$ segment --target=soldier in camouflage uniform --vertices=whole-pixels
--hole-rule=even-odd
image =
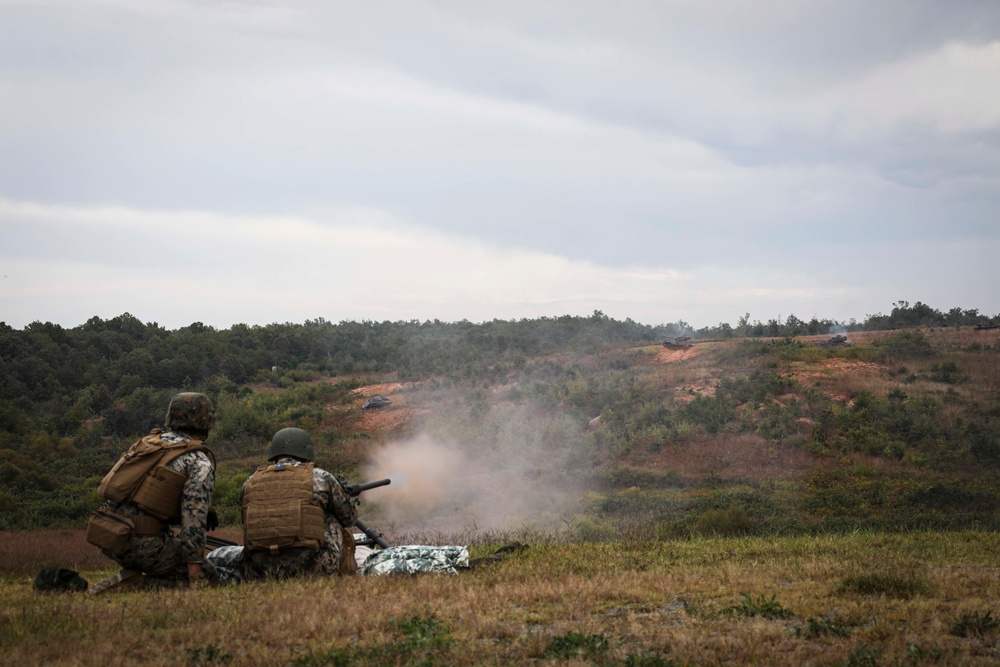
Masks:
[[[248,580],[268,577],[283,578],[311,575],[334,575],[342,572],[342,552],[344,556],[344,573],[354,571],[351,530],[357,520],[357,507],[338,480],[330,473],[313,465],[314,449],[309,433],[297,428],[286,428],[278,431],[273,438],[268,453],[269,465],[260,467],[246,482],[241,491],[241,504],[244,530],[244,549],[242,559],[243,577]],[[345,552],[345,539],[350,542]]]
[[[102,552],[123,568],[119,573],[92,586],[87,593],[96,594],[116,587],[142,585],[162,585],[172,587],[186,583],[192,586],[201,585],[210,573],[203,567],[206,531],[217,527],[218,522],[211,504],[215,481],[214,465],[210,452],[202,444],[214,423],[215,411],[210,399],[202,393],[180,393],[170,401],[165,423],[166,431],[156,429],[132,446],[130,452],[145,443],[168,450],[178,448],[184,452],[163,466],[171,471],[179,489],[179,508],[166,513],[175,515],[167,518],[152,516],[131,498],[118,502],[108,499],[98,513],[129,517],[135,529],[124,551],[114,552],[102,547]],[[105,480],[109,480],[121,465],[121,461]],[[121,460],[129,458],[128,452]]]

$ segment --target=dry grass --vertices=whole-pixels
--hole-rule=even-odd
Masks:
[[[955,533],[768,539],[724,539],[636,544],[538,545],[504,562],[458,576],[309,580],[196,591],[128,592],[93,599],[77,594],[41,596],[32,593],[24,576],[0,586],[0,648],[7,664],[222,664],[231,665],[410,664],[445,665],[540,664],[633,664],[845,664],[852,656],[881,655],[885,664],[903,663],[914,655],[938,655],[942,664],[995,664],[1000,657],[997,633],[961,639],[948,631],[964,615],[997,613],[1000,583],[995,555],[1000,549],[998,534]],[[843,584],[866,572],[883,573],[889,581],[914,576],[927,585],[909,596],[860,593]],[[754,604],[772,602],[792,614],[786,618],[752,615]],[[551,651],[554,644],[580,647],[576,656]],[[844,635],[817,632],[834,626]],[[90,579],[110,572],[86,570]]]
[[[669,443],[658,452],[635,452],[625,459],[626,464],[658,470],[670,470],[687,480],[745,483],[767,480],[799,480],[823,463],[817,460],[815,455],[798,448],[783,447],[774,442],[750,433],[723,435],[702,441],[686,444]]]

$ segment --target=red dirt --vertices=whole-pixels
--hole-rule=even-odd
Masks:
[[[673,363],[678,362],[696,357],[701,352],[695,344],[690,347],[685,349],[670,349],[662,346],[657,355],[657,360],[663,363]]]
[[[405,427],[418,413],[415,409],[406,406],[407,396],[401,391],[414,385],[411,383],[402,383],[396,382],[370,385],[356,389],[352,393],[359,396],[358,407],[362,403],[363,399],[377,394],[390,399],[393,404],[380,408],[374,408],[361,411],[360,428],[366,432],[390,433]]]

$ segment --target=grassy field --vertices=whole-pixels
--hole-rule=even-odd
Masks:
[[[1000,533],[984,532],[879,534],[863,532],[845,536],[712,538],[641,543],[533,544],[525,551],[455,577],[436,576],[304,580],[192,591],[119,592],[91,599],[81,594],[36,595],[31,589],[30,556],[17,554],[37,547],[13,533],[4,534],[4,554],[16,568],[0,574],[0,663],[15,665],[401,665],[584,664],[629,666],[755,664],[778,665],[984,665],[1000,663],[1000,559]],[[32,562],[77,562],[90,581],[112,573],[111,569],[96,569],[79,548],[77,533],[45,535],[46,555],[37,554]]]
[[[232,419],[302,425],[314,433],[320,465],[358,480],[392,476],[393,485],[366,495],[363,516],[393,543],[471,543],[476,556],[514,538],[532,543],[526,551],[456,577],[324,579],[191,591],[123,592],[92,599],[80,594],[37,595],[30,580],[41,566],[72,566],[92,582],[112,573],[111,564],[82,539],[84,518],[98,503],[96,485],[118,451],[101,439],[65,460],[59,489],[46,491],[36,462],[49,447],[58,463],[58,438],[23,438],[25,450],[7,455],[4,474],[25,488],[0,499],[0,526],[18,529],[0,531],[0,665],[401,665],[586,664],[629,667],[676,665],[1000,665],[1000,345],[994,331],[933,330],[851,334],[852,344],[838,349],[792,339],[707,341],[677,352],[655,345],[600,348],[539,356],[505,372],[401,382],[391,375],[340,380],[310,375],[219,397]],[[267,448],[265,438],[219,439],[215,502],[224,521],[221,537],[240,541],[238,491]],[[377,412],[359,407],[373,392],[391,397],[393,405]],[[365,468],[369,459],[388,452],[398,456],[386,471]]]

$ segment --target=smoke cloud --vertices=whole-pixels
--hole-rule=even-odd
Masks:
[[[367,470],[367,479],[392,478],[392,484],[372,493],[369,500],[398,533],[456,533],[529,529],[548,530],[564,524],[576,514],[590,468],[587,462],[587,440],[579,425],[563,415],[553,415],[521,406],[504,403],[491,406],[481,404],[454,411],[442,409],[426,422],[422,434],[414,438],[389,443],[374,453]]]

